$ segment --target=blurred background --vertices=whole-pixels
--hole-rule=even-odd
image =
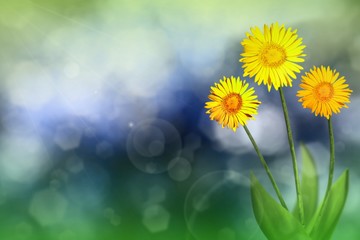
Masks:
[[[265,239],[257,225],[251,209],[248,175],[252,169],[270,192],[274,193],[249,141],[241,128],[235,133],[209,120],[204,108],[210,86],[224,76],[242,76],[243,72],[239,60],[242,49],[240,43],[250,27],[278,22],[297,29],[305,45],[306,60],[303,66],[306,72],[314,65],[327,65],[338,70],[347,80],[353,90],[350,107],[334,117],[336,149],[336,179],[345,168],[350,168],[350,190],[346,205],[333,239],[359,240],[360,191],[359,161],[360,127],[356,125],[360,114],[360,80],[360,4],[357,0],[251,1],[197,1],[63,0],[0,0],[0,239],[13,240],[78,240],[119,239],[132,240],[212,240]],[[250,80],[262,102],[257,119],[248,125],[270,166],[289,206],[295,205],[295,190],[284,122],[277,91],[268,93],[266,87],[256,85]],[[316,159],[321,186],[320,195],[325,193],[329,155],[326,119],[314,117],[308,110],[303,110],[295,95],[300,81],[294,80],[294,88],[286,88],[286,95],[297,147],[301,141],[309,147]]]

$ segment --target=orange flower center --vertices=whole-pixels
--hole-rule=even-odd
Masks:
[[[286,60],[286,54],[284,49],[280,46],[276,44],[269,44],[267,45],[266,45],[260,54],[260,59],[263,65],[269,67],[277,67],[283,64]]]
[[[240,95],[235,93],[231,93],[224,98],[223,103],[224,109],[229,113],[237,113],[240,109],[242,106],[242,99]]]
[[[317,99],[322,102],[326,102],[330,100],[333,97],[334,93],[334,89],[331,83],[327,82],[323,82],[319,84],[314,88],[314,94]]]

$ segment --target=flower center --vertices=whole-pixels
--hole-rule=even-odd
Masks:
[[[242,106],[242,99],[240,95],[235,93],[231,93],[224,98],[223,105],[225,109],[228,113],[237,113]]]
[[[270,44],[266,46],[265,47],[260,54],[260,58],[263,65],[269,67],[277,67],[284,63],[286,59],[286,54],[284,49],[278,45],[274,44]]]
[[[324,82],[319,84],[314,88],[314,94],[316,98],[320,101],[325,102],[329,101],[333,96],[334,94],[334,90],[333,85],[327,82]]]

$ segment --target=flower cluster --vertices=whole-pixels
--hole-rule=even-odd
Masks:
[[[278,91],[280,87],[292,86],[292,80],[296,78],[296,73],[300,73],[303,68],[297,63],[304,62],[305,55],[303,51],[305,47],[302,43],[302,39],[297,36],[297,30],[293,30],[277,23],[269,25],[264,25],[263,31],[258,27],[251,28],[251,33],[246,33],[246,37],[241,43],[244,51],[240,60],[243,64],[244,72],[243,76],[253,78],[256,83],[266,85],[269,91],[273,88]],[[257,110],[260,103],[257,99],[253,88],[248,88],[248,83],[244,80],[232,76],[229,78],[225,77],[212,87],[209,96],[210,101],[206,103],[207,113],[210,114],[210,119],[215,120],[224,127],[226,126],[235,131],[241,125],[245,125],[247,121],[257,114]],[[323,116],[328,119],[334,114],[339,113],[341,108],[347,108],[346,103],[350,103],[350,95],[352,91],[349,87],[344,77],[339,77],[339,73],[329,67],[314,67],[303,76],[297,96],[303,107],[311,110],[317,116]]]

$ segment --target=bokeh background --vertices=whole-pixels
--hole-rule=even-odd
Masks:
[[[241,128],[235,133],[210,121],[203,107],[212,84],[224,76],[243,76],[239,56],[243,48],[239,44],[250,27],[278,22],[297,29],[307,48],[304,69],[308,70],[314,65],[329,65],[345,76],[353,90],[350,107],[334,117],[336,146],[336,178],[345,168],[350,168],[350,190],[347,203],[333,239],[359,240],[360,190],[359,162],[360,128],[357,123],[360,116],[360,30],[360,4],[357,0],[251,1],[233,1],[99,0],[0,0],[0,239],[13,240],[99,240],[214,240],[265,239],[255,221],[251,208],[248,175],[252,169],[270,192],[274,194],[249,141]],[[293,206],[295,202],[295,190],[285,128],[277,92],[268,93],[265,87],[256,85],[251,81],[262,103],[256,121],[249,122],[249,127],[273,171],[288,204]],[[296,80],[293,87],[285,90],[297,147],[301,141],[308,145],[316,159],[320,180],[322,197],[326,186],[329,152],[326,120],[314,117],[309,111],[302,109],[295,96],[300,81]]]

